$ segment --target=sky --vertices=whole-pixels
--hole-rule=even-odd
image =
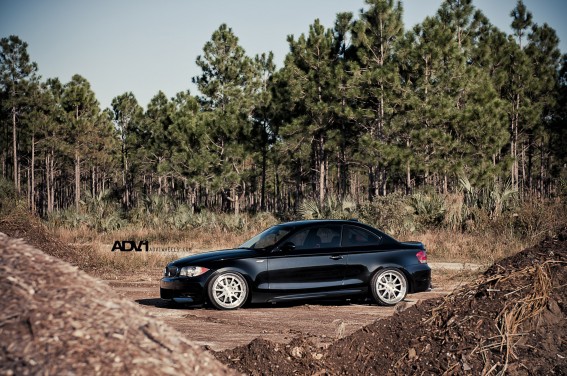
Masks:
[[[266,0],[117,0],[0,0],[0,37],[16,35],[26,42],[31,59],[37,63],[43,79],[57,77],[65,84],[75,74],[80,74],[88,80],[102,107],[110,107],[113,98],[126,92],[132,91],[140,104],[145,107],[153,96],[161,89],[169,98],[181,91],[190,90],[192,94],[199,94],[196,86],[191,83],[191,78],[201,73],[194,61],[214,32],[223,22],[230,26],[249,56],[272,51],[278,68],[282,65],[289,48],[286,38],[290,34],[297,36],[308,31],[309,26],[317,18],[327,27],[332,27],[336,13],[347,11],[357,14],[365,5],[363,0],[288,0],[284,1]],[[537,24],[547,23],[558,32],[562,54],[567,52],[567,24],[564,20],[567,10],[567,0],[523,0]],[[491,22],[505,32],[510,33],[510,11],[516,6],[516,0],[473,0],[474,7],[481,9]],[[403,0],[404,24],[407,30],[436,12],[443,0]]]

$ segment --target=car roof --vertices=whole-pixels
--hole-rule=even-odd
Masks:
[[[282,223],[279,225],[284,226],[291,226],[298,227],[314,225],[321,224],[357,224],[367,226],[361,223],[356,220],[348,220],[326,219],[314,219],[312,220],[301,220]]]
[[[304,220],[294,221],[282,223],[276,226],[288,227],[292,227],[296,228],[307,227],[315,225],[333,224],[340,225],[352,225],[369,230],[375,233],[377,232],[381,234],[381,236],[389,242],[398,242],[394,238],[384,232],[369,225],[362,223],[355,219],[346,220],[328,219],[316,219],[314,220]]]

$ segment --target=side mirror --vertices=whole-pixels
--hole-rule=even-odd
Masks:
[[[293,252],[296,248],[295,244],[292,242],[285,242],[280,248],[281,251],[284,252]]]

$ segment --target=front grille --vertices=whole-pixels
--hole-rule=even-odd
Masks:
[[[178,272],[178,268],[174,266],[169,266],[165,268],[165,276],[168,277],[173,277],[177,276]]]

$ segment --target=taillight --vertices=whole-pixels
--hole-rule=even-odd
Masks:
[[[420,250],[416,255],[417,258],[420,263],[425,264],[427,263],[427,254],[425,250]]]

